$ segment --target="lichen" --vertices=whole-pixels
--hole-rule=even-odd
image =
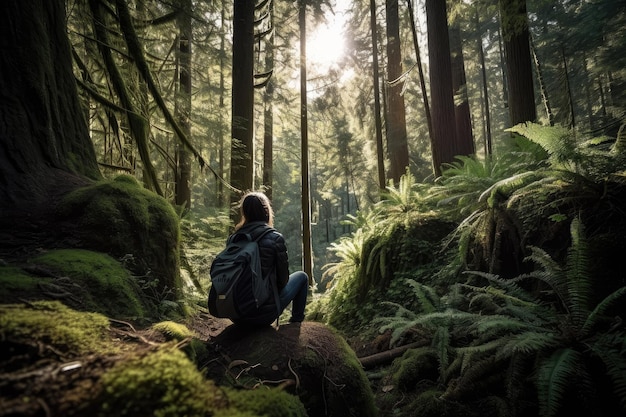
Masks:
[[[109,325],[108,319],[102,314],[78,312],[71,309],[57,301],[36,301],[28,304],[8,304],[0,305],[0,329],[1,339],[20,344],[36,341],[53,346],[56,351],[78,355],[89,353],[115,351],[106,336]]]
[[[140,290],[126,269],[116,260],[106,254],[79,249],[61,249],[51,251],[38,256],[30,260],[33,264],[45,266],[55,271],[57,275],[70,277],[76,284],[73,290],[75,296],[79,296],[86,309],[102,313],[112,317],[143,317],[146,310],[139,296]]]

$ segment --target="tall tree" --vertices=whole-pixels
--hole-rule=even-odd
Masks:
[[[433,155],[432,160],[438,160],[434,155],[436,148],[433,142],[433,133],[432,120],[429,100],[427,92],[426,83],[421,58],[416,25],[415,22],[415,17],[412,0],[407,0],[407,4],[414,47],[416,58],[416,65],[418,69],[421,90],[425,116],[426,118],[428,130],[429,140],[431,147],[431,152]]]
[[[459,155],[470,155],[474,154],[474,146],[469,103],[467,91],[467,86],[461,36],[461,30],[457,19],[450,27],[449,33],[451,56],[452,84],[454,97],[457,151]]]
[[[302,188],[301,192],[302,214],[303,264],[303,269],[307,274],[309,278],[309,284],[312,284],[313,274],[312,243],[311,236],[311,218],[309,160],[308,125],[307,86],[307,78],[306,31],[306,0],[298,0],[300,37],[300,85],[301,103],[300,108],[301,138],[301,180]]]
[[[94,150],[80,104],[73,72],[70,48],[66,33],[64,1],[7,0],[0,2],[0,181],[0,219],[9,221],[9,214],[30,211],[41,205],[49,207],[52,195],[80,181],[81,177],[100,178]]]
[[[191,120],[190,122],[192,100],[191,96],[192,86],[191,70],[192,24],[191,16],[192,8],[191,0],[183,0],[181,4],[181,10],[179,11],[177,20],[179,29],[178,48],[179,88],[176,100],[176,110],[178,122],[185,133],[189,138],[191,135]],[[191,192],[190,188],[191,176],[191,165],[189,153],[179,140],[177,142],[176,160],[175,193],[175,203],[187,209],[191,208]]]
[[[441,164],[453,161],[455,156],[460,154],[457,144],[455,123],[451,123],[455,118],[452,83],[452,75],[446,6],[445,1],[437,0],[426,0],[426,9],[430,71],[432,121],[433,125],[433,142],[436,149],[433,153],[433,164],[436,176],[441,175]]]
[[[264,104],[264,126],[263,149],[263,185],[268,198],[272,199],[273,177],[273,126],[274,122],[273,113],[274,87],[274,77],[270,75],[265,88],[263,100]],[[268,70],[273,69],[274,65],[274,15],[274,1],[270,0],[268,7],[270,8],[269,12],[270,28],[271,31],[265,44],[265,66]]]
[[[404,83],[403,79],[401,46],[400,41],[400,26],[398,0],[386,0],[387,67],[388,76],[387,97],[387,145],[390,162],[389,177],[397,184],[409,165],[409,159],[406,124],[406,113],[403,92]]]
[[[233,29],[232,87],[232,131],[231,154],[231,172],[230,182],[237,190],[244,191],[253,189],[254,169],[254,143],[253,139],[254,93],[253,73],[254,69],[254,17],[255,5],[253,0],[234,0]],[[241,197],[231,192],[231,203],[235,203]],[[239,214],[235,211],[231,211],[231,217],[234,221]]]
[[[532,73],[532,64],[530,50],[528,19],[526,7],[526,0],[499,0],[499,5],[506,66],[506,71],[508,87],[508,97],[509,113],[512,125],[536,120],[536,109]]]
[[[370,23],[371,31],[372,53],[372,69],[374,101],[374,115],[376,142],[378,181],[379,190],[384,190],[387,184],[386,183],[384,165],[384,149],[382,135],[382,124],[380,98],[380,87],[379,83],[380,77],[379,71],[378,48],[376,9],[376,0],[370,0]]]

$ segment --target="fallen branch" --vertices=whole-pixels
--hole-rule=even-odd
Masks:
[[[365,370],[389,363],[409,349],[418,347],[423,346],[423,342],[415,342],[410,344],[402,346],[382,352],[367,356],[366,357],[358,358],[361,364]]]

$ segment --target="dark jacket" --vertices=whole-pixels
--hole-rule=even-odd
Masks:
[[[269,276],[273,285],[277,285],[278,293],[282,290],[288,281],[289,277],[288,256],[285,240],[282,234],[275,230],[268,233],[258,241],[263,276]],[[260,307],[248,317],[237,320],[237,323],[248,324],[270,324],[275,321],[279,314],[276,310],[276,303],[273,296],[267,302]],[[237,233],[248,233],[254,239],[270,227],[265,222],[252,222],[244,225]]]

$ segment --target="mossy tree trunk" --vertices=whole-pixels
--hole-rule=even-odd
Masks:
[[[0,215],[6,221],[8,213],[27,210],[48,202],[51,192],[81,177],[94,179],[100,176],[93,147],[79,101],[72,67],[71,52],[66,32],[64,2],[60,0],[41,1],[31,0],[3,0],[0,4]]]

